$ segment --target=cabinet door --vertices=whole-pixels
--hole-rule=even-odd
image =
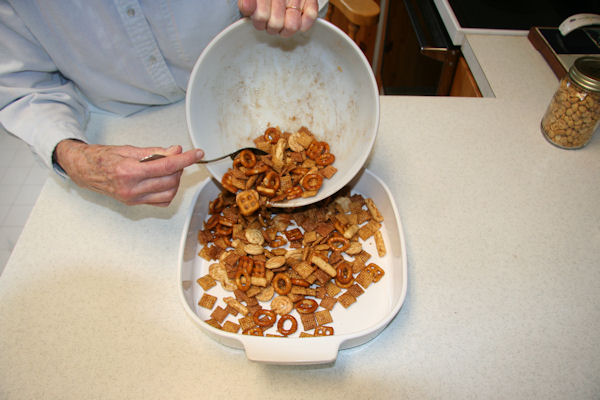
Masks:
[[[458,62],[450,92],[450,96],[469,97],[483,97],[474,78],[463,56],[460,56]]]

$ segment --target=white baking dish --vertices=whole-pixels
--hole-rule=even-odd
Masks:
[[[200,277],[208,273],[209,263],[197,255],[202,246],[197,243],[197,233],[202,227],[207,215],[209,202],[217,196],[220,190],[216,182],[211,179],[205,180],[200,186],[195,195],[180,243],[179,271],[180,295],[186,312],[201,329],[217,341],[227,346],[245,350],[247,358],[253,361],[282,364],[312,364],[332,362],[336,359],[338,350],[360,345],[377,336],[387,325],[398,312],[404,301],[407,288],[407,262],[402,225],[394,202],[386,185],[370,171],[365,170],[350,184],[353,193],[359,193],[374,200],[384,218],[382,230],[387,249],[387,256],[378,258],[373,239],[368,239],[362,247],[374,256],[368,262],[374,262],[384,269],[385,275],[380,281],[369,286],[353,305],[346,309],[338,304],[331,312],[335,332],[334,336],[305,338],[293,337],[282,338],[272,337],[259,337],[226,332],[215,328],[203,322],[210,318],[211,310],[200,308],[197,304],[204,291],[195,281]],[[221,298],[233,295],[227,292],[218,285],[208,290],[209,294],[218,297],[217,305],[225,306]],[[302,326],[298,317],[300,332]]]

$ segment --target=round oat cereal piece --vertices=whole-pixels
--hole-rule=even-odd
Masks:
[[[289,314],[293,308],[293,303],[288,296],[278,296],[271,301],[271,308],[276,314],[281,315]]]

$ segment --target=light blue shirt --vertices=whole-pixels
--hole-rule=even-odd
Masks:
[[[100,109],[127,116],[150,105],[168,104],[183,99],[189,76],[196,60],[208,42],[223,29],[241,17],[235,0],[0,0],[0,122],[5,129],[28,143],[45,164],[52,168],[51,158],[55,147],[62,139],[75,138],[85,141],[84,131],[89,111],[89,102]]]

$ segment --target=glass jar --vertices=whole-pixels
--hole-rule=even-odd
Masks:
[[[541,123],[541,129],[546,139],[551,143],[559,147],[567,149],[576,149],[581,148],[588,144],[600,121],[600,57],[581,57],[576,60],[566,76],[562,79],[559,86],[550,103]]]

